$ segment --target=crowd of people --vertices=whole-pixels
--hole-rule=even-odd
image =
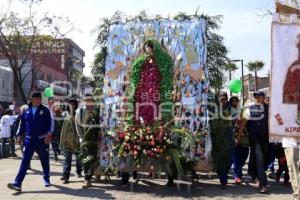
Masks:
[[[218,114],[221,116],[211,120],[210,122],[212,142],[212,153],[214,168],[217,174],[223,189],[226,189],[228,182],[228,175],[231,168],[233,169],[233,175],[235,183],[239,184],[243,182],[243,168],[249,156],[248,175],[259,185],[260,193],[266,194],[268,191],[267,187],[268,183],[268,179],[274,175],[277,182],[279,182],[283,171],[284,173],[284,182],[287,186],[289,183],[289,174],[284,150],[279,142],[275,144],[269,142],[269,130],[268,126],[269,108],[269,98],[265,96],[265,92],[257,91],[253,94],[256,101],[243,109],[240,107],[238,97],[232,96],[229,100],[227,93],[221,93],[218,100],[219,106]],[[274,168],[274,164],[276,157],[278,160],[279,167],[275,176]]]
[[[78,177],[82,177],[84,172],[84,178],[85,182],[82,188],[87,188],[92,186],[91,179],[97,167],[97,157],[100,128],[96,126],[99,121],[100,111],[95,105],[95,101],[92,95],[86,94],[82,103],[72,98],[68,100],[68,106],[64,115],[58,106],[50,109],[42,104],[42,97],[40,92],[33,92],[31,96],[31,102],[27,105],[22,106],[21,108],[12,110],[8,109],[2,114],[0,123],[1,151],[1,157],[5,158],[9,156],[13,157],[17,156],[15,150],[15,143],[20,144],[20,148],[22,153],[22,161],[17,175],[14,181],[8,184],[8,188],[18,191],[21,191],[23,181],[26,175],[26,171],[30,168],[30,162],[35,151],[41,161],[45,188],[50,186],[49,147],[51,143],[55,161],[58,161],[58,155],[63,153],[64,157],[64,161],[61,179],[65,185],[69,183],[73,154],[76,159],[76,172]],[[238,97],[232,96],[229,100],[227,93],[221,93],[218,100],[219,106],[218,113],[220,117],[210,120],[212,144],[212,154],[215,171],[220,181],[222,189],[226,189],[228,182],[228,176],[230,169],[232,169],[235,184],[240,184],[244,181],[243,172],[247,159],[249,158],[248,174],[252,179],[258,183],[261,193],[267,193],[268,177],[275,175],[275,179],[278,183],[284,171],[284,184],[289,184],[290,177],[284,150],[281,144],[269,143],[268,118],[268,99],[263,92],[254,92],[255,102],[244,109],[240,107]],[[278,169],[276,173],[274,171],[274,164],[276,157],[278,160]]]

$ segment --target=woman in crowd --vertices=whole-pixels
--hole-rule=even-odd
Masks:
[[[76,172],[79,178],[80,177],[81,177],[82,168],[82,164],[79,153],[80,147],[79,137],[76,131],[75,122],[75,114],[78,107],[78,103],[76,99],[70,99],[68,108],[69,116],[63,123],[62,129],[60,137],[60,142],[59,146],[60,150],[64,151],[65,156],[63,172],[63,176],[62,176],[61,180],[63,180],[65,184],[69,183],[72,161],[72,155],[75,154],[76,158]]]
[[[242,175],[243,177],[242,170],[243,166],[244,166],[249,154],[249,143],[248,134],[246,130],[247,129],[244,129],[242,137],[241,135],[240,144],[235,145],[233,160],[233,170],[234,180],[236,184],[240,184],[242,181]],[[239,101],[238,97],[234,96],[232,97],[231,97],[229,101],[232,109],[234,113],[235,129],[235,133],[237,134],[238,129],[241,122],[241,113],[242,113],[239,107]]]

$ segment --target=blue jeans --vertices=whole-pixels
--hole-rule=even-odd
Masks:
[[[260,144],[256,144],[255,149],[255,156],[256,168],[257,178],[260,184],[260,187],[265,186],[267,185],[268,181],[267,182],[267,177],[265,171],[265,158],[262,146]]]
[[[37,153],[41,162],[42,167],[44,175],[43,177],[45,181],[49,182],[49,178],[50,178],[49,174],[50,170],[49,159],[49,145],[44,144],[43,141],[41,141],[37,143],[26,143],[25,141],[25,148],[24,153],[19,171],[15,179],[15,183],[16,185],[21,187],[21,186],[26,174],[26,172],[30,164],[30,162],[35,151]]]
[[[244,166],[249,154],[249,149],[250,148],[239,145],[235,147],[233,161],[233,171],[234,179],[239,178],[241,179],[243,175],[242,172],[242,170],[243,166]]]
[[[55,158],[57,158],[59,151],[59,145],[57,140],[53,140],[51,143],[52,148],[54,155]]]
[[[63,177],[66,177],[64,178],[69,179],[71,170],[72,162],[72,157],[73,153],[69,151],[65,151],[65,157],[63,171]],[[82,163],[79,153],[75,153],[76,159],[76,173],[79,175],[81,175],[82,169]]]
[[[274,169],[275,155],[275,144],[273,143],[269,143],[269,157],[267,158],[268,160],[267,159],[268,163],[268,170],[274,173]]]

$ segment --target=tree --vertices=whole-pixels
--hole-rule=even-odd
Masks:
[[[231,75],[233,74],[230,74],[238,69],[238,68],[236,64],[232,62],[229,62],[225,64],[224,69],[226,71],[229,73],[229,81],[231,81],[232,77]]]
[[[263,68],[265,64],[263,61],[257,60],[258,61],[249,62],[246,66],[250,72],[254,72],[255,76],[255,90],[259,89],[258,86],[257,72],[263,69]]]
[[[223,73],[224,67],[228,61],[229,60],[227,56],[228,52],[228,50],[224,43],[224,40],[222,36],[214,32],[215,31],[219,29],[222,22],[222,16],[212,16],[202,15],[202,17],[206,19],[207,23],[207,61],[209,77],[210,85],[215,91],[215,94],[217,94],[221,91],[224,81],[224,75]]]
[[[34,11],[35,6],[39,4],[42,0],[20,0],[22,7],[28,12],[22,12],[21,14],[9,8],[7,12],[0,14],[0,57],[7,60],[10,68],[12,69],[14,81],[13,90],[13,97],[15,102],[19,105],[26,103],[35,83],[37,73],[47,58],[47,55],[41,51],[38,53],[32,51],[37,48],[37,44],[42,41],[52,41],[59,38],[60,39],[64,38],[66,34],[73,30],[73,27],[68,19],[61,16],[51,16],[46,13],[41,16]],[[27,93],[24,89],[24,84],[27,79],[32,80]],[[12,0],[8,0],[9,4]]]
[[[94,63],[92,69],[92,76],[91,85],[94,89],[93,94],[96,96],[101,96],[103,93],[104,82],[105,68],[105,62],[107,54],[107,51],[106,46],[102,46],[101,49],[102,50],[95,55]]]
[[[203,14],[198,14],[198,8],[195,13],[190,15],[181,12],[172,18],[180,21],[203,18],[207,21],[207,30],[206,34],[207,40],[207,63],[210,85],[218,94],[221,89],[224,81],[223,79],[224,75],[222,71],[224,67],[228,60],[227,55],[228,51],[224,43],[223,37],[214,32],[219,29],[222,22],[222,16],[210,16]],[[94,62],[94,66],[92,68],[92,74],[97,76],[93,76],[93,85],[97,86],[94,91],[94,94],[102,94],[103,82],[103,77],[100,79],[99,74],[104,75],[105,71],[105,59],[107,54],[106,47],[106,43],[109,32],[109,27],[110,25],[128,21],[141,22],[154,20],[159,19],[163,19],[163,17],[159,15],[155,15],[154,17],[148,16],[145,11],[141,11],[138,15],[132,17],[128,17],[123,13],[118,11],[110,18],[103,18],[101,24],[96,28],[95,32],[97,33],[96,46],[100,46],[100,52],[96,54]]]

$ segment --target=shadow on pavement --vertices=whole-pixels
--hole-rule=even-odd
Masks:
[[[88,189],[75,189],[67,187],[60,185],[52,184],[51,188],[52,187],[54,187],[58,189],[59,190],[52,190],[46,191],[48,190],[32,191],[17,192],[11,195],[16,196],[20,196],[23,194],[29,194],[27,193],[34,194],[61,194],[68,195],[76,197],[88,198],[107,199],[116,199],[110,194],[105,192],[105,190],[94,187],[92,187]]]
[[[112,180],[107,184],[101,184],[101,186],[97,186],[97,188],[107,190],[114,191],[112,190],[131,193],[140,194],[140,195],[145,194],[151,195],[157,198],[170,197],[176,197],[191,198],[195,197],[204,196],[210,198],[218,197],[237,198],[247,198],[255,196],[260,197],[267,196],[260,194],[258,188],[253,184],[247,180],[242,185],[229,184],[226,190],[221,189],[218,182],[212,183],[208,183],[196,182],[192,183],[182,182],[176,184],[176,186],[170,187],[160,184],[156,183],[151,180],[140,180],[139,183],[132,182],[126,186],[120,186],[120,180]],[[292,189],[290,188],[274,182],[272,182],[269,190],[271,194],[292,194]],[[164,185],[166,182],[166,180],[162,180]]]

